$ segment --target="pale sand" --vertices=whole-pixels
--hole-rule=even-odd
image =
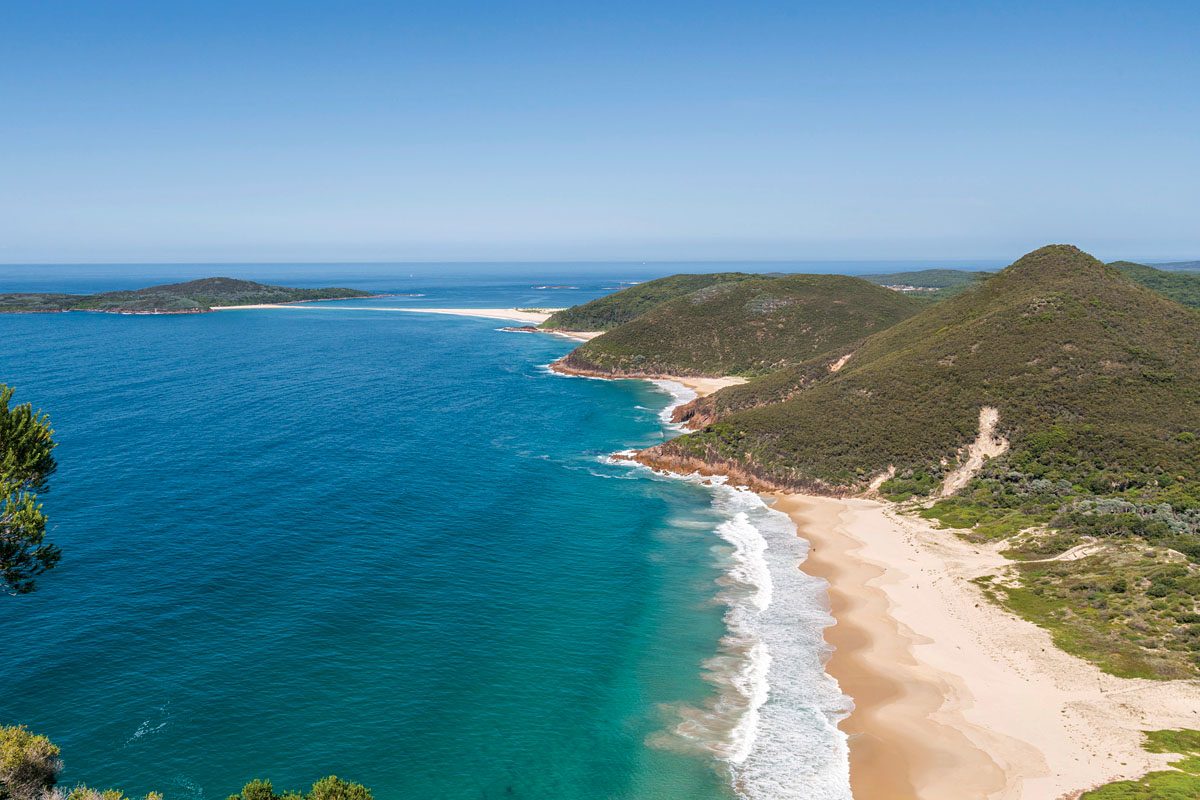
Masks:
[[[213,310],[263,309],[272,308],[290,308],[330,310],[381,311],[393,311],[444,314],[506,320],[535,325],[545,321],[556,309],[549,309],[544,312],[523,311],[513,308],[481,308],[459,309],[369,306],[357,307],[319,306],[297,303],[287,304],[266,304],[231,306],[212,306]]]
[[[682,384],[696,393],[698,397],[704,397],[726,387],[747,383],[747,378],[729,376],[710,378],[682,377],[665,375],[660,379],[674,381]]]
[[[574,377],[581,377],[598,380],[638,380],[655,381],[659,380],[677,382],[694,391],[698,397],[703,397],[730,386],[739,385],[747,382],[747,378],[732,376],[708,377],[681,376],[669,374],[661,374],[630,376],[583,372],[562,365],[563,358],[550,364],[551,370],[557,374]],[[556,332],[568,336],[578,336],[577,332]],[[601,333],[583,334],[584,338],[593,338]]]
[[[538,325],[550,317],[553,312],[561,309],[548,309],[543,312],[524,311],[514,308],[467,308],[463,309],[365,306],[361,307],[313,306],[294,304],[259,304],[238,306],[213,306],[211,310],[229,310],[279,308],[317,308],[325,310],[383,311],[443,314],[502,320],[531,325]],[[576,340],[586,341],[601,335],[603,331],[567,331],[555,329],[548,329],[540,332],[557,335]]]
[[[1003,570],[1008,562],[993,548],[980,547],[897,512],[891,506],[867,500],[778,495],[776,507],[790,514],[814,548],[802,569],[830,581],[831,611],[838,622],[825,633],[835,650],[827,667],[857,708],[841,726],[851,735],[851,778],[856,800],[970,800],[986,798],[1057,800],[1107,782],[1162,768],[1175,757],[1142,751],[1139,731],[1200,726],[1200,682],[1132,680],[1113,677],[1053,646],[1048,633],[988,602],[970,579]]]

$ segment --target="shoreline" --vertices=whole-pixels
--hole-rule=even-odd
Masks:
[[[695,392],[697,397],[703,397],[727,387],[746,383],[748,379],[737,376],[685,376],[661,373],[649,374],[621,375],[580,370],[564,366],[561,358],[549,364],[549,368],[552,372],[566,376],[606,380],[623,380],[672,381],[683,385]],[[683,430],[688,430],[687,425],[682,425]],[[670,406],[672,410],[678,406]]]
[[[1000,554],[1003,544],[975,545],[922,519],[900,514],[895,504],[852,496],[828,496],[772,487],[745,475],[729,475],[718,466],[694,471],[691,464],[660,464],[633,457],[645,467],[672,474],[727,475],[729,486],[746,486],[791,519],[810,551],[794,568],[828,583],[827,598],[834,623],[822,631],[831,652],[824,668],[855,707],[837,726],[848,736],[850,786],[855,800],[1073,800],[1087,790],[1168,767],[1177,755],[1148,753],[1142,746],[1142,731],[1200,726],[1200,682],[1118,678],[1058,648],[1045,630],[988,600],[972,579],[1002,573],[1014,562]],[[668,375],[589,375],[555,363],[550,368],[560,374],[603,379],[669,380],[684,384],[701,396],[743,379],[688,378]]]
[[[809,543],[808,553],[794,568],[828,583],[826,594],[833,622],[822,634],[831,651],[824,667],[855,707],[837,726],[848,736],[850,786],[855,800],[1072,800],[1098,786],[1167,768],[1178,755],[1148,753],[1142,746],[1142,731],[1200,727],[1200,680],[1163,681],[1115,677],[1055,646],[1048,632],[987,599],[972,579],[1004,572],[1013,562],[1000,554],[1003,544],[977,545],[921,519],[902,514],[895,504],[853,496],[829,496],[743,484],[747,476],[727,475],[727,486],[749,488],[795,524],[795,535]],[[633,458],[646,467],[678,476],[727,474],[719,469],[693,470],[684,464],[656,464]],[[675,375],[648,380],[689,381]]]
[[[1003,569],[1008,562],[996,549],[974,545],[916,519],[898,516],[893,506],[870,500],[772,492],[776,509],[788,513],[812,549],[798,569],[826,580],[834,625],[825,630],[825,640],[834,648],[826,667],[856,706],[840,726],[850,737],[850,780],[856,800],[1061,800],[1115,780],[1140,777],[1178,757],[1143,751],[1140,731],[1200,725],[1200,682],[1116,678],[1054,646],[1048,632],[988,601],[970,578]]]

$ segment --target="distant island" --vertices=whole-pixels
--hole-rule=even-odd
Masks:
[[[212,277],[182,283],[154,286],[136,290],[106,292],[87,295],[44,293],[0,293],[0,313],[51,313],[71,311],[92,311],[129,314],[176,314],[209,312],[215,307],[295,303],[386,296],[348,288],[327,288],[309,289],[282,287],[223,277]]]

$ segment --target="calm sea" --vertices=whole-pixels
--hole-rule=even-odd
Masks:
[[[182,316],[0,315],[0,379],[53,417],[60,468],[43,500],[64,559],[31,596],[0,598],[0,724],[20,723],[49,736],[64,750],[64,783],[163,792],[169,800],[223,798],[254,777],[269,777],[278,788],[301,788],[330,773],[371,786],[380,800],[481,798],[592,799],[848,798],[845,740],[834,726],[850,706],[823,670],[824,585],[797,570],[807,547],[787,518],[745,491],[654,475],[610,456],[675,435],[661,411],[688,395],[680,386],[560,377],[544,367],[573,346],[565,339],[500,332],[498,321],[369,310],[375,305],[562,307],[668,271],[659,266],[405,266],[255,265],[248,267],[1,267],[0,291],[92,291],[222,274],[293,285],[343,285],[424,296]]]

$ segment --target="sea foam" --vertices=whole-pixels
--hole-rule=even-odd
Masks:
[[[726,763],[735,793],[750,800],[806,798],[813,800],[850,800],[847,736],[836,727],[854,706],[824,669],[830,650],[823,637],[824,629],[835,622],[828,611],[827,583],[799,570],[810,548],[788,515],[773,509],[755,492],[726,485],[725,477],[668,476],[704,485],[712,492],[712,507],[723,519],[713,530],[724,543],[713,548],[723,572],[717,600],[726,606],[724,634],[717,654],[704,662],[705,676],[716,691],[704,705],[677,708],[678,721],[669,732],[652,738],[651,745],[710,755]],[[666,425],[674,408],[696,396],[681,385],[654,381],[672,395],[672,402],[661,414]],[[629,463],[626,452],[613,458]]]

